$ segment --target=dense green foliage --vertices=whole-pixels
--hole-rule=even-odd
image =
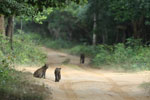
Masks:
[[[43,45],[49,48],[57,49],[61,49],[59,48],[63,49],[64,47],[64,49],[69,48],[67,49],[71,48],[74,44],[67,41],[61,39],[55,40],[47,38],[47,39],[42,40],[41,43]]]
[[[45,8],[51,7],[55,7],[66,6],[64,5],[70,1],[64,0],[45,0],[47,1],[40,0],[1,0],[0,3],[0,14],[4,14],[6,16],[15,15],[19,16],[17,15],[21,16],[23,14],[28,16],[32,16],[38,13],[38,12],[42,12]],[[69,0],[77,3],[87,2],[86,1],[86,0]]]
[[[46,91],[45,87],[38,85],[32,84],[31,82],[29,83],[27,79],[28,78],[27,76],[25,80],[25,75],[26,75],[28,74],[23,74],[20,72],[18,72],[12,69],[8,66],[4,66],[2,65],[4,64],[0,65],[0,77],[1,75],[0,80],[0,98],[3,100],[29,100],[27,99],[34,100],[44,100],[44,95],[47,90]],[[41,90],[44,92],[42,94]],[[38,88],[42,88],[40,89]]]
[[[92,39],[90,38],[92,37],[88,36],[90,33],[86,28],[86,27],[85,23],[81,22],[83,21],[78,18],[81,18],[81,16],[76,14],[84,7],[78,5],[74,3],[71,3],[71,5],[69,5],[65,8],[60,10],[61,9],[53,9],[53,13],[52,11],[51,14],[46,17],[48,18],[41,23],[43,24],[39,24],[34,22],[28,21],[30,22],[24,22],[23,26],[23,30],[26,32],[32,32],[42,34],[42,35],[52,37],[54,39],[62,39],[68,41],[72,41],[85,42],[89,43],[87,42]],[[20,24],[18,19],[18,24],[16,26],[17,29],[20,29]],[[36,27],[36,31],[35,29]]]
[[[14,39],[13,44],[14,50],[12,51],[10,47],[10,44],[7,38],[8,37],[5,37],[1,35],[1,39],[0,42],[1,40],[0,44],[1,42],[0,50],[1,54],[0,56],[6,60],[9,61],[9,59],[13,61],[14,63],[19,64],[39,64],[44,63],[46,59],[46,55],[35,45],[35,42],[38,42],[33,40],[35,39],[32,39],[32,35],[26,34],[20,32],[20,33],[14,36]]]
[[[84,53],[86,56],[91,58],[91,65],[92,63],[93,67],[102,68],[116,69],[129,70],[149,70],[150,68],[150,63],[149,59],[150,55],[150,47],[147,45],[142,45],[141,39],[139,39],[129,38],[125,44],[121,43],[116,44],[112,45],[102,45],[102,44],[94,46],[83,44],[72,43],[64,40],[55,40],[47,38],[43,39],[40,35],[32,34],[29,35],[32,37],[32,40],[38,40],[38,43],[47,47],[59,50],[62,50],[66,52],[71,54],[80,56],[81,53]]]
[[[119,68],[120,67],[124,69],[149,69],[149,60],[148,62],[149,54],[149,36],[150,38],[149,31],[150,33],[149,27],[149,23],[150,19],[149,14],[150,1],[146,0],[119,0],[121,1],[115,0],[88,0],[88,3],[81,5],[71,2],[69,2],[67,6],[63,8],[59,9],[60,8],[53,9],[53,12],[44,20],[42,24],[40,24],[33,22],[24,22],[23,30],[26,32],[32,32],[42,34],[42,40],[44,45],[46,45],[51,48],[68,48],[70,53],[75,54],[79,54],[83,52],[88,56],[92,58],[92,64],[97,66],[106,65],[113,65]],[[96,33],[97,45],[95,46],[91,46],[93,37],[93,32]],[[94,23],[94,14],[96,17],[96,27],[93,31]],[[20,25],[18,22],[16,28],[18,29]],[[47,37],[45,40],[43,38]]]
[[[92,62],[91,63],[96,67],[100,68],[104,68],[106,67],[111,69],[115,69],[132,70],[149,70],[150,68],[150,63],[149,59],[150,55],[150,47],[148,46],[141,46],[141,40],[134,40],[133,38],[129,38],[127,44],[120,43],[113,45],[115,46],[106,45],[88,46],[86,46],[82,45],[73,47],[70,51],[73,54],[81,54],[83,52],[87,55],[85,56],[90,56],[92,58]]]
[[[92,33],[95,32],[97,36],[97,44],[101,43],[106,44],[125,43],[127,39],[132,37],[137,38],[141,38],[143,43],[147,43],[149,40],[149,19],[150,21],[149,15],[150,9],[149,11],[150,3],[148,0],[120,0],[122,1],[114,0],[88,0],[90,1],[86,4],[82,5],[78,5],[75,3],[71,3],[64,8],[58,9],[53,9],[53,12],[49,15],[48,15],[46,20],[43,21],[43,24],[39,24],[32,22],[25,22],[24,24],[24,28],[25,32],[30,31],[52,37],[55,39],[59,38],[64,39],[68,41],[78,41],[76,42],[91,44],[92,42]],[[93,17],[95,13],[96,15],[96,28],[97,29],[93,30],[93,23],[94,25]],[[35,27],[41,27],[37,30],[34,30]]]
[[[21,33],[20,31],[20,33],[15,35],[14,38],[14,46],[13,44],[14,48],[13,53],[16,58],[15,57],[15,61],[16,63],[25,64],[40,64],[45,62],[46,60],[46,54],[43,53],[41,49],[40,51],[40,48],[37,47],[39,46],[34,44],[39,42],[37,41],[32,37],[34,37],[36,38],[36,34],[35,36],[27,34]]]
[[[44,88],[44,87],[30,83],[25,79],[24,80],[25,76],[24,74],[23,76],[21,72],[18,72],[13,69],[14,65],[19,64],[41,64],[45,63],[46,57],[46,55],[40,50],[39,49],[35,43],[38,41],[35,41],[36,35],[32,36],[32,35],[21,33],[23,32],[17,32],[19,33],[14,36],[14,43],[13,41],[14,50],[11,50],[10,45],[9,39],[5,36],[4,35],[0,35],[0,75],[0,98],[4,100],[29,100],[27,99],[34,100],[43,100],[43,94],[44,92],[41,94],[38,93],[42,91],[37,90],[37,88],[45,89]],[[32,92],[31,90],[32,88]]]

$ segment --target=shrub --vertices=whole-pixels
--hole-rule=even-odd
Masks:
[[[27,34],[21,34],[21,33],[14,36],[13,47],[14,48],[12,51],[10,47],[9,38],[6,37],[1,34],[0,35],[0,75],[0,98],[3,100],[42,100],[44,99],[44,95],[43,92],[35,90],[38,88],[45,88],[31,83],[24,79],[22,72],[18,72],[13,69],[12,68],[14,64],[15,63],[19,64],[23,64],[36,63],[36,64],[45,62],[46,57],[44,53],[38,49],[38,48],[32,40],[32,38]]]
[[[128,45],[122,44],[124,43],[119,43],[113,46],[109,46],[109,48],[109,50],[107,45],[105,45],[99,46],[99,49],[95,57],[93,58],[92,63],[97,66],[109,64],[112,65],[119,65],[118,68],[120,67],[121,68],[127,70],[137,70],[141,69],[146,70],[150,69],[150,60],[149,62],[150,54],[150,47],[148,46],[142,46],[141,44],[141,40],[137,40],[136,42],[136,40],[128,39],[127,44]],[[112,67],[114,66],[109,66]],[[133,43],[130,43],[131,42]]]
[[[38,64],[45,63],[46,59],[46,54],[43,53],[38,46],[40,40],[38,39],[39,37],[38,35],[30,34],[25,34],[20,32],[19,34],[15,34],[14,37],[13,46],[14,50],[12,52],[14,56],[15,60],[15,63],[20,64]]]
[[[36,47],[32,46],[32,47],[27,44],[34,45],[36,41],[36,43],[44,45],[50,48],[59,49],[59,50],[64,49],[68,52],[75,55],[79,55],[82,53],[91,58],[91,63],[97,67],[100,67],[106,65],[110,65],[106,67],[108,68],[111,67],[117,68],[121,68],[126,70],[130,70],[135,69],[135,70],[142,69],[146,70],[150,69],[150,60],[149,62],[150,54],[150,47],[148,46],[143,46],[141,40],[142,39],[137,39],[129,38],[125,44],[121,43],[120,43],[113,45],[98,45],[94,46],[86,45],[75,45],[75,43],[71,43],[71,42],[60,39],[56,40],[54,40],[46,38],[42,38],[38,35],[30,34],[31,35],[25,34],[23,38],[21,39],[21,36],[17,35],[19,39],[19,40],[23,40],[22,39],[27,42],[25,46],[21,46],[22,42],[20,41],[19,42],[17,47],[22,47],[22,50],[25,49],[26,54],[19,53],[17,54],[22,54],[17,57],[28,58],[21,61],[19,62],[24,62],[27,63],[31,61],[33,62],[36,61],[40,60],[43,62],[41,58],[45,58],[45,56],[40,55],[35,58],[34,59],[35,55],[40,54]],[[28,53],[30,55],[25,55]],[[21,59],[19,58],[18,60],[18,61]],[[30,44],[29,42],[30,40]],[[1,55],[1,51],[0,53]]]
[[[90,57],[96,56],[95,55],[97,52],[97,47],[95,46],[82,45],[78,45],[76,46],[75,46],[69,50],[70,53],[76,55],[81,55],[79,54],[83,53],[87,56],[91,56]]]
[[[34,84],[25,79],[25,78],[21,72],[18,72],[14,70],[9,68],[10,67],[2,67],[1,65],[0,70],[0,76],[1,74],[0,81],[0,98],[3,100],[44,100],[45,93],[44,94],[44,90],[46,92],[47,91],[46,88],[39,85]],[[39,89],[40,88],[42,89]]]
[[[112,59],[111,58],[112,53],[111,55],[112,49],[112,47],[107,45],[98,45],[98,49],[96,54],[93,58],[92,63],[97,66],[104,64],[109,64],[109,61],[110,63]]]
[[[44,39],[42,40],[42,44],[49,48],[58,49],[62,49],[71,48],[73,45],[74,44],[70,42],[65,40],[59,39],[57,40],[53,40],[49,38]]]
[[[114,51],[112,55],[113,62],[116,63],[123,63],[127,60],[128,56],[128,52],[127,49],[126,49],[124,44],[120,43],[118,45],[117,43],[114,47]]]

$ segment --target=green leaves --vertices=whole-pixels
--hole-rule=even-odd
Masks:
[[[1,57],[0,62],[0,66],[6,67],[10,67],[11,66],[15,63],[16,64],[39,64],[44,63],[46,59],[46,55],[36,46],[35,41],[36,40],[32,39],[36,37],[36,35],[30,35],[21,33],[19,34],[14,36],[13,44],[14,50],[12,51],[10,47],[10,44],[7,38],[1,34],[0,35],[0,59]]]
[[[149,11],[150,5],[150,1],[148,0],[111,0],[111,2],[109,4],[109,9],[112,13],[112,14],[115,18],[115,20],[117,20],[121,22],[125,22],[124,21],[137,19],[141,16],[144,15],[142,16],[146,16]]]
[[[20,33],[14,36],[14,49],[13,53],[16,58],[15,59],[15,63],[20,64],[40,64],[45,62],[46,58],[46,57],[45,53],[44,53],[40,50],[39,49],[35,44],[35,42],[39,42],[33,39],[33,38],[37,36],[35,35],[23,34],[25,33],[21,32]]]
[[[7,16],[12,15],[18,15],[16,16],[24,15],[31,16],[35,15],[39,12],[43,12],[45,8],[54,7],[58,7],[65,6],[67,4],[68,0],[1,0],[0,3],[0,14],[3,14]],[[69,1],[73,1],[77,3],[81,3],[79,2],[82,1],[82,3],[88,1],[86,0],[71,0]]]

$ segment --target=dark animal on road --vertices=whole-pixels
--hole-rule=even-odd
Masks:
[[[56,68],[54,72],[55,76],[55,82],[59,82],[61,78],[61,68]]]
[[[33,76],[39,78],[45,78],[45,74],[47,69],[48,69],[48,65],[46,63],[45,65],[38,69],[34,72]]]
[[[81,52],[80,59],[80,64],[84,64],[85,59],[85,55],[82,53]]]

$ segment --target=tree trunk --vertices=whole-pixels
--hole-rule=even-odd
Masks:
[[[124,29],[123,32],[122,42],[125,43],[126,39],[126,33]]]
[[[102,34],[102,43],[105,44],[105,36],[106,35]]]
[[[5,27],[4,22],[5,24],[4,19],[4,15],[1,15],[0,13],[0,33],[4,34],[5,36]]]
[[[105,43],[109,42],[108,41],[108,35],[107,30],[106,28],[105,40],[106,40]]]
[[[108,39],[107,28],[105,24],[104,29],[104,33],[102,35],[102,41],[103,39],[102,43],[105,44],[106,44]]]
[[[136,40],[138,38],[138,34],[136,21],[132,21],[133,31],[133,35]]]
[[[72,38],[72,32],[68,32],[69,34],[69,39],[71,42]]]
[[[24,29],[23,28],[22,18],[20,21],[20,30]]]
[[[119,30],[117,30],[116,35],[115,43],[118,43],[119,34]]]
[[[11,49],[13,50],[13,39],[14,27],[14,18],[15,16],[13,14],[12,19],[12,29],[11,33],[10,38]]]
[[[135,39],[140,38],[140,36],[142,32],[142,27],[143,23],[144,23],[142,19],[137,20],[139,21],[132,21],[133,33],[133,35]]]
[[[6,36],[10,37],[12,32],[13,22],[13,17],[11,15],[8,19],[8,23],[6,29]]]
[[[12,17],[11,15],[8,19],[8,24],[6,30],[6,36],[10,37],[10,46],[13,51],[13,40],[14,26],[14,14]]]
[[[54,33],[53,31],[55,39],[57,39],[61,36],[59,36],[60,30],[60,28],[55,29],[57,28],[53,28]]]
[[[94,16],[93,21],[94,21],[93,28],[93,43],[91,44],[96,45],[96,26],[97,28],[96,19],[96,14],[94,12]]]
[[[93,45],[96,45],[96,35],[97,34],[93,33]]]

